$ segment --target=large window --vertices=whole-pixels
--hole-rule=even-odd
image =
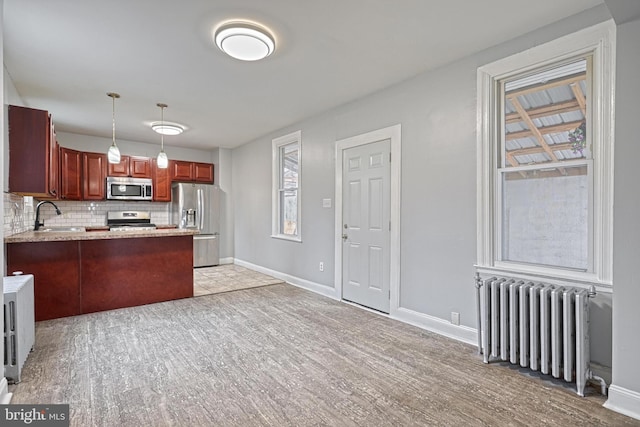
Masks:
[[[301,132],[299,131],[273,140],[272,144],[273,156],[273,214],[272,237],[301,241],[300,228],[300,176]]]
[[[533,274],[607,285],[611,285],[612,192],[612,158],[613,76],[615,27],[605,23],[480,68],[478,72],[479,134],[479,188],[478,224],[479,230],[478,267],[512,273]]]

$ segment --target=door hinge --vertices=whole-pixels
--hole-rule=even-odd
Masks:
[[[391,162],[392,154],[390,151],[389,156],[389,162]]]
[[[391,221],[389,221],[389,231],[391,231]]]
[[[388,297],[390,300],[390,289],[388,292]]]

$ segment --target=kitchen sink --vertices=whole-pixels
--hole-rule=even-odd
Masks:
[[[74,227],[72,226],[68,227],[62,226],[58,226],[56,227],[43,227],[39,228],[36,232],[84,232],[86,231],[85,227]]]

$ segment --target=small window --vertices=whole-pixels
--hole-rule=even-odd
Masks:
[[[301,241],[300,226],[300,170],[301,148],[301,131],[272,140],[273,160],[273,207],[272,212],[273,216],[272,237]]]

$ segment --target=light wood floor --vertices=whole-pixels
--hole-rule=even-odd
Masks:
[[[282,283],[258,288],[42,322],[37,323],[36,348],[27,361],[22,383],[14,387],[13,403],[70,403],[72,426],[322,426],[399,426],[422,425],[453,426],[541,426],[636,425],[640,423],[603,408],[601,396],[578,397],[574,392],[499,365],[484,365],[473,347]]]
[[[244,267],[233,264],[226,264],[213,267],[194,268],[194,296],[199,296],[264,286],[284,282],[281,280]]]

